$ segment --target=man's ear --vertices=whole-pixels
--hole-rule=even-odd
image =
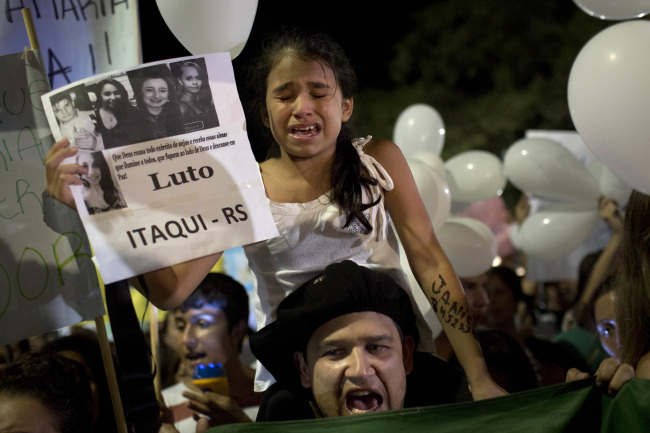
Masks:
[[[264,107],[260,107],[260,114],[263,124],[268,128],[270,128],[270,121],[268,111],[265,105]]]
[[[296,351],[294,354],[294,363],[296,367],[299,372],[302,386],[307,389],[311,388],[311,379],[307,363],[304,358],[304,353]]]
[[[406,374],[410,374],[413,369],[413,355],[415,347],[414,340],[412,336],[406,336],[404,340],[403,353],[403,361]]]

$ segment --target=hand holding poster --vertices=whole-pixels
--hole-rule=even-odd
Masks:
[[[66,138],[79,149],[76,157],[67,159],[64,164],[78,164],[88,169],[81,186],[72,186],[75,203],[96,255],[99,269],[105,282],[110,283],[174,264],[279,235],[269,209],[260,173],[247,137],[244,114],[237,91],[229,53],[219,53],[198,57],[190,57],[149,64],[127,70],[104,74],[74,83],[42,96],[43,106],[55,139]]]

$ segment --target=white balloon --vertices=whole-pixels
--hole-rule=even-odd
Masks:
[[[584,204],[571,204],[563,203],[549,206],[530,215],[524,220],[516,240],[519,248],[529,256],[544,260],[555,260],[566,256],[576,249],[592,232],[600,219],[597,204],[590,205]]]
[[[431,168],[438,173],[441,177],[445,178],[445,169],[443,161],[437,153],[423,151],[414,153],[409,159],[422,162]]]
[[[605,20],[623,20],[643,17],[650,12],[650,0],[574,0],[577,6],[589,15]]]
[[[597,203],[600,193],[597,180],[585,166],[567,149],[561,144],[551,140],[540,138],[527,138],[516,141],[509,147],[504,157],[504,172],[509,181],[519,189],[542,197],[565,201]]]
[[[590,173],[594,176],[594,178],[598,179],[601,177],[603,170],[605,167],[602,162],[601,162],[596,158],[594,158],[586,164],[586,167]]]
[[[444,123],[442,118],[436,109],[426,104],[413,104],[401,112],[397,119],[394,129],[393,136],[393,140],[400,148],[406,157],[408,158],[414,155],[418,152],[432,152],[440,156],[444,145],[445,131]]]
[[[495,236],[488,226],[480,221],[470,218],[464,218],[450,217],[436,234],[440,244],[450,261],[458,277],[463,278],[475,277],[489,270],[497,253],[498,244]]]
[[[486,200],[502,194],[507,182],[504,172],[502,161],[492,153],[484,151],[465,151],[451,158],[445,162],[446,173],[445,177],[450,188],[451,196],[454,201],[468,203]]]
[[[633,188],[616,175],[607,167],[597,159],[594,159],[588,167],[594,176],[598,179],[601,195],[616,201],[620,209],[626,207],[629,197],[633,190]]]
[[[163,18],[170,30],[188,51],[194,55],[206,54],[229,51],[232,60],[243,50],[251,30],[257,10],[258,0],[156,0],[158,7]]]
[[[593,154],[626,183],[646,194],[650,193],[650,171],[647,166],[650,159],[650,122],[647,117],[650,110],[650,87],[647,82],[650,75],[650,22],[641,20],[616,24],[596,34],[581,50],[573,63],[568,82],[568,102],[571,116],[576,129]]]
[[[434,229],[437,229],[443,225],[450,213],[451,207],[451,198],[448,186],[444,179],[435,171],[425,164],[419,161],[407,161],[417,186],[419,192],[426,209],[432,222]]]
[[[610,198],[616,201],[620,209],[621,208],[625,208],[628,202],[633,189],[632,187],[623,181],[608,168],[605,167],[599,179],[600,190],[603,196]]]

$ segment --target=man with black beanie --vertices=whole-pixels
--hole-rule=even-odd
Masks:
[[[446,403],[472,399],[469,395],[459,398],[459,389],[463,388],[462,373],[431,355],[414,352],[419,336],[411,301],[407,293],[390,277],[349,261],[328,265],[323,274],[304,284],[289,295],[278,307],[276,320],[251,337],[251,348],[255,356],[273,375],[277,382],[265,393],[257,421],[284,420],[359,414],[423,405]],[[421,373],[413,373],[419,384],[406,378],[414,369],[414,365],[422,364]]]

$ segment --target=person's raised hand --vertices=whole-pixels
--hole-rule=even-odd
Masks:
[[[79,176],[87,174],[88,170],[77,164],[68,164],[60,165],[62,161],[77,154],[78,148],[68,146],[69,142],[66,137],[53,144],[45,159],[46,175],[46,190],[47,194],[73,209],[77,209],[70,189],[70,185],[82,185],[83,181]]]
[[[623,218],[619,211],[617,202],[613,200],[606,197],[600,197],[599,202],[599,213],[600,217],[604,220],[613,232],[619,232],[622,230],[623,222]]]
[[[595,374],[596,380],[596,385],[607,392],[611,396],[615,395],[622,387],[625,383],[635,377],[635,372],[632,366],[628,364],[621,363],[615,358],[605,358],[601,363]],[[590,375],[575,368],[571,368],[567,373],[566,378],[566,382],[584,379],[590,377]]]
[[[253,422],[244,412],[238,404],[229,397],[225,396],[209,391],[202,393],[198,393],[186,391],[182,395],[189,400],[188,407],[193,410],[208,417],[210,427],[227,424],[238,423]]]

